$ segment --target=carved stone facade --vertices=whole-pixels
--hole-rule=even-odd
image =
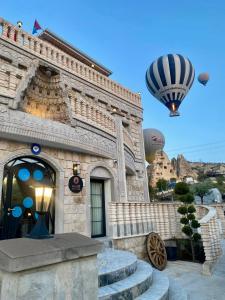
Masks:
[[[79,61],[77,49],[73,48],[69,55],[66,43],[60,48],[41,37],[34,37],[0,18],[0,167],[0,192],[2,188],[4,166],[15,157],[32,156],[30,148],[32,143],[39,143],[42,147],[42,151],[38,157],[50,164],[56,173],[55,220],[55,232],[59,233],[76,231],[91,236],[90,183],[93,171],[96,179],[97,168],[104,168],[110,175],[105,186],[106,235],[112,238],[112,229],[109,221],[111,212],[108,208],[111,202],[149,202],[142,133],[142,109],[140,95],[132,92],[108,78],[107,69],[93,61],[89,66],[87,61]],[[68,187],[69,178],[73,175],[73,163],[79,163],[80,169],[80,175],[84,180],[85,184],[81,193],[73,194]]]

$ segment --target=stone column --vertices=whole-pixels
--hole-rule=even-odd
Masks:
[[[118,184],[118,188],[119,192],[118,193],[118,197],[117,201],[123,202],[127,202],[127,191],[126,176],[125,161],[124,148],[123,133],[122,116],[118,113],[114,113],[116,127],[117,143],[117,170],[118,178],[117,176]]]

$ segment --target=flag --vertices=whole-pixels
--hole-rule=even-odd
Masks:
[[[35,20],[32,33],[33,34],[37,33],[38,30],[42,29],[37,20]]]

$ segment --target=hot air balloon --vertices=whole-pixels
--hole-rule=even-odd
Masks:
[[[209,79],[209,74],[207,73],[201,73],[200,75],[199,73],[198,80],[199,82],[205,86],[207,83]]]
[[[155,156],[155,154],[158,150],[162,150],[165,144],[165,140],[164,136],[159,130],[151,128],[147,129],[144,129],[143,132],[144,139],[145,153],[146,160],[149,164],[150,163],[154,160]]]
[[[166,106],[170,111],[170,116],[179,116],[178,108],[193,84],[195,73],[193,66],[188,58],[186,58],[179,54],[168,54],[160,57],[155,61],[151,64],[146,73],[146,81],[147,87],[151,94]]]

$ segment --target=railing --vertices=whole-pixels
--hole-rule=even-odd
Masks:
[[[113,238],[132,237],[130,236],[143,235],[147,234],[150,232],[154,231],[160,234],[163,239],[167,239],[174,238],[177,234],[177,222],[178,216],[177,209],[178,205],[171,204],[155,203],[144,203],[130,202],[128,203],[111,203],[110,206],[110,214],[109,214],[111,218],[110,223],[111,225]]]
[[[182,234],[180,220],[181,215],[176,211],[180,204],[175,202],[173,203],[131,203],[110,203],[110,214],[111,218],[110,222],[113,238],[117,239],[135,236],[140,236],[147,235],[148,233],[153,231],[159,233],[163,240],[181,238],[185,238],[185,234]],[[217,220],[216,210],[212,207],[200,205],[202,206],[197,206],[197,215],[201,226],[199,230],[200,234],[201,234],[206,260],[203,267],[203,272],[206,265],[212,265],[222,253],[220,232]]]
[[[85,99],[85,96],[80,96],[75,93],[71,93],[70,96],[71,105],[72,111],[72,116],[77,119],[98,127],[105,131],[115,135],[115,122],[113,117],[108,113],[104,110],[90,102]]]
[[[133,93],[129,90],[105,76],[96,71],[92,68],[86,65],[47,42],[43,41],[37,37],[35,37],[18,28],[2,19],[0,19],[0,37],[5,40],[22,48],[41,58],[46,60],[84,79],[89,81],[94,84],[139,107],[141,107],[141,99],[139,94]]]
[[[204,250],[207,262],[213,262],[222,254],[221,241],[219,226],[217,220],[217,216],[216,209],[212,207],[208,206],[202,206],[202,205],[197,207],[197,209],[198,215],[203,216],[199,221],[199,222],[201,226],[199,229],[202,238]]]

